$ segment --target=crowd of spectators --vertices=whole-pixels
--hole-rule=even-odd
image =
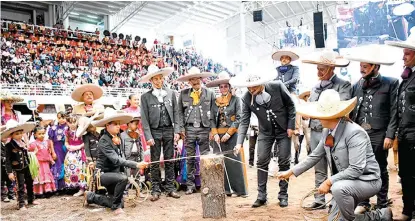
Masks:
[[[76,85],[88,83],[95,83],[104,87],[125,88],[131,87],[136,88],[147,88],[151,85],[139,83],[141,76],[145,75],[149,64],[156,64],[159,68],[172,67],[176,70],[165,82],[173,89],[180,90],[185,86],[181,83],[174,81],[192,66],[197,66],[203,71],[218,73],[222,71],[229,71],[221,65],[205,58],[193,50],[176,49],[172,45],[160,43],[156,40],[152,48],[147,49],[144,38],[140,41],[127,41],[117,37],[107,36],[103,38],[97,38],[99,31],[92,35],[86,35],[80,30],[71,31],[60,29],[56,29],[8,23],[2,27],[1,46],[1,75],[0,84],[42,84],[52,87],[64,85]]]

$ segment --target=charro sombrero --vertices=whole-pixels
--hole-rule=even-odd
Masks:
[[[148,68],[147,74],[143,76],[140,80],[141,83],[144,83],[150,81],[151,78],[158,75],[163,75],[163,77],[170,75],[174,70],[174,69],[169,67],[161,69],[160,69],[155,65],[150,65]]]
[[[415,33],[411,33],[411,34],[407,39],[406,41],[385,41],[385,44],[392,46],[406,49],[415,50]]]
[[[299,56],[295,53],[289,50],[283,49],[284,50],[280,50],[272,54],[272,59],[275,60],[280,61],[281,57],[284,56],[289,56],[291,59],[291,61],[294,61],[299,59]]]
[[[410,15],[414,10],[415,12],[415,6],[413,4],[406,2],[396,6],[393,10],[393,14],[397,16],[403,16]]]
[[[262,85],[272,80],[271,76],[267,75],[263,73],[259,73],[255,74],[251,72],[244,72],[246,73],[242,73],[236,76],[231,78],[229,82],[233,87],[253,87],[257,86]]]
[[[37,123],[32,122],[28,122],[21,124],[20,124],[16,121],[12,119],[8,121],[7,122],[5,126],[4,131],[1,132],[1,137],[2,139],[7,138],[13,133],[17,131],[23,130],[23,133],[27,133],[31,131],[35,128],[36,124]]]
[[[80,137],[86,134],[86,131],[91,124],[93,120],[103,119],[102,118],[103,116],[101,112],[99,111],[95,111],[94,115],[90,117],[83,116],[79,117],[78,122],[78,127],[76,131],[76,136],[79,137]]]
[[[205,78],[210,77],[215,75],[215,74],[208,72],[201,72],[199,68],[195,67],[191,67],[185,74],[177,79],[177,81],[187,81],[192,78]]]
[[[9,91],[0,91],[0,100],[2,101],[4,101],[9,100],[7,101],[21,102],[25,100],[21,97],[16,95],[11,94]]]
[[[71,95],[72,99],[78,102],[83,102],[82,97],[85,92],[92,92],[94,96],[94,100],[96,100],[103,96],[103,90],[100,86],[93,84],[83,84],[85,85],[81,85],[75,88]]]
[[[106,108],[102,116],[102,119],[93,121],[92,122],[91,124],[96,127],[103,127],[107,124],[114,121],[120,121],[121,124],[125,124],[129,122],[133,119],[133,115],[132,115],[128,113],[120,113],[120,111],[116,111],[115,109],[110,108]]]
[[[224,71],[223,71],[218,74],[218,78],[206,84],[206,87],[216,87],[220,85],[221,84],[229,84],[230,79],[231,79],[228,73]]]
[[[364,46],[361,47],[353,48],[350,54],[345,56],[345,58],[351,61],[355,61],[367,63],[371,64],[384,65],[392,65],[396,62],[395,61],[392,57],[394,56],[387,56],[391,54],[388,52],[389,46],[375,44]]]
[[[332,89],[329,89],[322,92],[318,101],[314,102],[308,102],[300,104],[296,107],[296,112],[300,115],[315,119],[327,120],[332,119],[340,118],[345,116],[351,112],[354,108],[357,102],[357,98],[355,97],[349,100],[345,101],[341,101],[340,96],[338,92]]]
[[[323,65],[337,67],[345,67],[349,65],[350,61],[339,56],[337,52],[329,50],[324,50],[324,51],[316,53],[311,56],[311,58],[302,60],[303,64],[304,63],[319,65]]]

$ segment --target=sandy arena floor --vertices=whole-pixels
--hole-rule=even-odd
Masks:
[[[133,207],[135,205],[126,202],[125,215],[119,216],[114,216],[110,210],[98,207],[91,206],[87,208],[82,207],[82,201],[83,197],[61,196],[48,199],[39,199],[40,205],[31,207],[26,211],[20,211],[16,210],[16,201],[1,204],[1,220],[23,220],[27,221],[32,220],[58,220],[62,221],[89,220],[137,220],[162,221],[166,220],[173,221],[182,221],[211,220],[202,218],[202,210],[200,193],[187,196],[180,192],[183,196],[180,200],[169,198],[163,195],[159,201],[155,202],[148,200]],[[226,205],[227,217],[221,220],[256,221],[273,221],[277,220],[286,221],[293,221],[304,220],[299,205],[301,198],[314,188],[314,170],[311,170],[299,177],[291,179],[289,185],[289,206],[286,208],[279,208],[277,196],[278,191],[277,178],[270,178],[268,184],[268,205],[264,207],[254,209],[250,206],[256,199],[256,172],[254,168],[248,168],[249,186],[249,198],[230,197],[226,198]],[[400,189],[400,185],[397,181],[397,173],[393,164],[393,155],[391,149],[389,158],[390,166],[390,190],[389,195],[393,202],[392,207],[394,213],[399,213],[402,208],[402,204],[401,195],[397,194]],[[324,210],[311,215],[324,215]],[[300,159],[305,158],[304,150]]]

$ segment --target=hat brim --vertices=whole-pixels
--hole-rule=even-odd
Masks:
[[[216,87],[220,85],[221,84],[229,84],[230,78],[228,79],[218,79],[210,82],[206,84],[206,87]]]
[[[190,74],[179,77],[177,80],[178,81],[184,82],[190,80],[192,78],[206,78],[214,76],[214,74],[209,72],[201,72],[203,73]]]
[[[24,101],[24,98],[21,97],[16,95],[8,95],[0,97],[0,100],[3,101],[9,101],[20,102]]]
[[[395,62],[396,61],[388,60],[380,61],[372,60],[369,58],[354,57],[350,56],[345,56],[345,58],[351,61],[362,62],[371,64],[382,65],[387,65],[389,66],[394,64]]]
[[[279,51],[275,52],[272,56],[272,59],[275,60],[280,61],[281,57],[284,56],[289,56],[291,59],[291,61],[294,61],[299,59],[299,57],[296,53],[289,51]]]
[[[1,137],[2,139],[7,138],[13,133],[17,131],[23,130],[23,133],[27,133],[31,131],[35,128],[36,124],[37,123],[31,122],[26,122],[28,123],[21,124],[15,127],[8,129],[6,129],[1,133]]]
[[[172,68],[164,68],[157,72],[149,74],[147,74],[140,79],[140,83],[144,83],[149,82],[152,77],[159,75],[163,75],[163,77],[170,75],[172,72],[173,74],[174,69]]]
[[[78,120],[78,125],[79,125],[76,131],[76,136],[79,137],[80,137],[86,134],[86,131],[91,124],[93,120],[101,120],[103,118],[103,114],[99,114],[101,115],[92,116],[92,117],[85,116],[85,115],[80,117]],[[84,121],[86,122],[81,122]]]
[[[124,114],[117,114],[113,116],[106,118],[104,118],[100,120],[92,121],[92,123],[91,124],[96,127],[103,127],[107,124],[114,121],[120,121],[121,124],[125,124],[129,122],[133,119],[133,117],[132,115],[127,113],[122,113]]]
[[[82,85],[75,88],[71,95],[72,99],[78,102],[83,102],[82,98],[84,93],[89,91],[93,93],[94,97],[94,100],[97,100],[103,96],[103,89],[97,85],[91,84],[85,84],[87,85]]]
[[[415,50],[415,43],[411,44],[410,44],[406,41],[400,41],[402,42],[394,41],[385,41],[385,44],[395,47],[406,49]]]
[[[312,64],[319,65],[323,65],[337,67],[347,67],[349,65],[350,61],[346,59],[340,58],[335,60],[337,61],[334,63],[330,63],[324,62],[317,60],[302,60],[302,63]]]
[[[265,84],[266,83],[272,81],[272,79],[261,79],[257,81],[247,82],[245,77],[243,76],[235,76],[237,77],[232,77],[229,82],[233,87],[253,87]]]
[[[312,91],[306,91],[302,93],[298,96],[299,99],[303,99],[307,96],[310,96],[311,92]]]
[[[299,104],[296,108],[296,113],[302,116],[308,117],[314,119],[326,120],[335,119],[343,117],[347,115],[353,110],[356,105],[357,101],[357,97],[355,97],[351,99],[346,101],[340,101],[335,108],[331,108],[330,110],[325,110],[323,113],[319,108],[319,103],[317,102],[309,102],[301,104]]]

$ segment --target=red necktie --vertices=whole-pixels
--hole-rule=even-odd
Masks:
[[[334,145],[334,137],[330,134],[326,137],[325,146],[332,148]]]
[[[412,72],[412,69],[408,67],[406,67],[403,72],[401,76],[402,79],[405,80],[409,78]]]

